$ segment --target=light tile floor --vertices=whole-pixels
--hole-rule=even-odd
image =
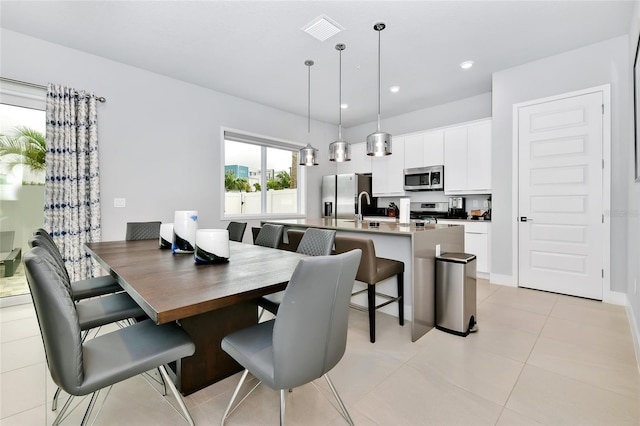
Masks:
[[[478,280],[478,332],[465,338],[433,330],[413,344],[410,340],[410,325],[398,326],[396,318],[379,313],[377,343],[369,344],[367,314],[351,310],[347,353],[330,374],[356,424],[375,425],[484,425],[527,425],[540,424],[563,425],[640,425],[640,378],[625,308],[593,301],[524,289],[497,286]],[[48,425],[53,421],[50,400],[55,388],[48,374],[36,319],[30,304],[0,309],[0,421],[2,425]],[[114,386],[97,420],[96,425],[178,425],[185,424],[176,412],[139,376]],[[326,383],[319,379],[316,386],[304,386],[287,395],[286,420],[289,425],[344,425],[344,421],[333,407]],[[240,375],[236,375],[185,398],[197,425],[218,424]],[[262,386],[229,417],[228,424],[276,424],[278,420],[278,393]],[[62,424],[78,424],[86,403],[85,399]]]

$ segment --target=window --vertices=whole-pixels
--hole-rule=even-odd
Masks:
[[[45,91],[3,82],[0,91],[0,204],[2,208],[2,231],[13,231],[13,247],[21,249],[23,255],[28,248],[28,243],[32,230],[43,226],[43,210],[46,148],[44,139],[46,128],[45,99]],[[22,266],[18,266],[9,277],[0,276],[0,304],[25,303],[24,297],[29,291]]]
[[[295,144],[254,135],[244,134],[233,131],[224,130],[223,156],[224,184],[223,217],[228,218],[242,216],[291,216],[303,214],[301,169],[298,163],[298,150],[302,147]]]

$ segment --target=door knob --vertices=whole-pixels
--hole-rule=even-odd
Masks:
[[[520,221],[523,222],[533,221],[533,219],[528,218],[524,216],[522,217],[520,217]]]

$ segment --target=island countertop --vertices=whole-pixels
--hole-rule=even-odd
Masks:
[[[261,222],[283,225],[287,228],[318,228],[335,230],[337,235],[356,236],[373,240],[375,246],[376,256],[402,261],[405,265],[404,276],[405,287],[403,304],[405,316],[411,323],[411,341],[417,340],[435,325],[435,257],[438,252],[464,252],[464,224],[426,224],[422,227],[416,227],[415,223],[407,225],[388,220],[380,220],[378,227],[372,227],[370,223],[377,219],[369,217],[361,222],[351,219],[322,219],[318,218],[296,219],[281,219],[265,220]],[[394,294],[397,280],[395,276],[375,285],[383,293]],[[364,307],[368,305],[366,297],[361,295],[353,297],[351,302]],[[393,304],[380,308],[384,313],[397,316],[397,307]],[[356,281],[354,289],[359,289],[360,283]]]
[[[436,229],[442,229],[459,225],[443,224],[426,224],[423,226],[416,226],[415,223],[407,224],[400,224],[394,221],[382,220],[378,222],[379,226],[370,226],[374,220],[364,220],[360,222],[353,219],[306,218],[308,219],[273,220],[267,220],[263,222],[285,225],[289,227],[295,227],[306,228],[311,227],[341,231],[372,233],[412,236],[414,234]]]

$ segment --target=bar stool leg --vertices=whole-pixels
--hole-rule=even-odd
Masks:
[[[375,284],[368,284],[367,290],[368,300],[369,328],[370,326],[370,342],[375,344],[375,312],[376,308],[375,299]]]
[[[399,314],[399,323],[402,327],[404,324],[404,281],[403,276],[405,275],[401,273],[397,275],[398,296]]]

